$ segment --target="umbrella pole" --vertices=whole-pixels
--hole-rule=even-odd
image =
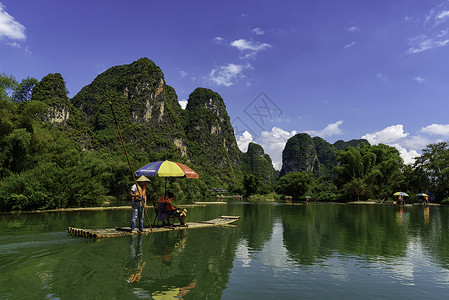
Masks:
[[[135,185],[136,185],[137,189],[139,189],[132,167],[127,153],[125,146],[120,129],[113,110],[112,102],[109,102],[112,114],[118,131],[119,135],[124,151],[125,155],[127,159],[128,165],[131,172],[132,177]],[[150,221],[148,213],[146,209],[146,205],[144,204],[143,204],[146,217],[150,227],[151,232],[153,232],[152,226]]]

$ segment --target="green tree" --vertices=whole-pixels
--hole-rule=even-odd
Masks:
[[[34,88],[38,83],[38,80],[34,78],[27,77],[27,78],[22,80],[21,83],[16,86],[13,93],[12,98],[14,102],[19,103],[31,100],[32,92]]]
[[[299,199],[304,197],[310,194],[316,183],[313,175],[308,173],[304,172],[291,172],[286,175],[282,176],[277,183],[275,189],[278,194],[281,194],[291,196],[295,199]]]
[[[449,145],[446,141],[434,144],[430,144],[422,151],[422,155],[416,159],[414,166],[415,176],[424,177],[419,172],[424,172],[430,185],[429,189],[435,194],[437,201],[441,201],[449,196]]]
[[[402,179],[401,167],[403,166],[402,160],[396,148],[381,144],[372,146],[365,144],[361,144],[360,148],[350,147],[343,151],[338,151],[338,161],[341,164],[334,168],[337,187],[342,191],[346,198],[353,199],[360,199],[365,200],[372,196],[380,198],[386,198],[392,195],[394,189]]]
[[[0,100],[10,100],[10,95],[8,94],[12,93],[17,86],[18,84],[14,76],[5,74],[6,73],[0,73]]]
[[[244,196],[247,197],[251,196],[253,194],[259,193],[259,189],[262,181],[260,178],[253,174],[248,174],[250,175],[245,175],[243,181],[244,192]]]

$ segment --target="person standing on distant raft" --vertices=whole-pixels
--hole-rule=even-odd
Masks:
[[[138,218],[139,224],[139,231],[142,232],[143,230],[144,211],[146,206],[147,199],[146,190],[146,183],[151,181],[147,177],[141,176],[136,180],[138,185],[134,184],[131,188],[130,194],[132,198],[132,207],[131,230],[132,233],[137,233],[136,229],[136,221]]]

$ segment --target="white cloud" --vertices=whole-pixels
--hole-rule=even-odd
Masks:
[[[424,78],[420,76],[417,76],[413,78],[415,81],[421,84],[423,84],[425,80]]]
[[[415,158],[419,157],[421,155],[415,150],[408,150],[402,146],[398,144],[390,144],[389,146],[395,147],[399,152],[401,157],[403,160],[405,164],[412,164],[415,162]]]
[[[22,47],[21,44],[20,44],[16,42],[10,42],[6,43],[6,44],[14,48],[20,48]]]
[[[445,3],[443,3],[436,8],[432,8],[429,13],[425,16],[425,20],[421,29],[421,32],[425,32],[419,34],[415,37],[409,39],[410,48],[406,52],[406,54],[416,54],[437,48],[447,46],[449,43],[449,32],[447,27],[447,23],[449,20],[449,10],[441,7],[445,5]]]
[[[389,78],[387,76],[380,72],[375,76],[378,78],[382,80],[386,80]]]
[[[324,138],[325,137],[327,137],[338,134],[342,134],[342,131],[340,127],[343,123],[342,119],[338,121],[327,125],[324,129],[317,131],[312,130],[310,131],[306,131],[306,133]]]
[[[414,163],[416,157],[420,156],[419,151],[424,148],[430,142],[427,138],[420,136],[415,136],[409,137],[409,133],[405,133],[402,125],[394,125],[386,128],[377,132],[367,134],[361,137],[367,139],[372,145],[376,145],[381,143],[390,146],[395,147],[399,151],[400,155],[403,160],[405,164],[410,164]]]
[[[449,136],[449,124],[432,124],[430,125],[425,127],[421,129],[421,132],[429,134],[436,135]]]
[[[280,170],[282,167],[282,152],[288,139],[298,133],[294,130],[289,132],[277,127],[273,127],[271,132],[267,131],[263,131],[261,134],[260,140],[256,141],[262,146],[264,150],[271,158],[273,163],[273,167],[277,170]]]
[[[186,100],[181,100],[179,101],[178,101],[182,108],[183,109],[185,109],[188,101]]]
[[[256,53],[260,51],[271,47],[271,45],[266,43],[260,43],[248,41],[244,39],[240,39],[233,41],[230,45],[237,48],[241,51],[250,51]]]
[[[15,20],[14,18],[5,11],[5,7],[1,2],[0,4],[0,39],[5,38],[15,40],[24,40],[26,39],[25,30],[25,26],[16,21]]]
[[[220,86],[226,86],[228,87],[234,84],[239,80],[246,77],[242,74],[245,69],[251,68],[251,65],[247,64],[248,65],[241,65],[229,63],[228,65],[219,66],[211,71],[209,75],[209,80],[216,84]]]
[[[355,44],[355,42],[351,42],[351,43],[345,45],[344,48],[344,49],[348,49],[354,46]]]
[[[409,149],[422,150],[429,144],[433,142],[429,139],[421,135],[417,135],[415,136],[410,136],[405,139],[406,140],[401,141],[401,145]]]
[[[264,32],[261,28],[257,27],[258,28],[255,28],[251,31],[254,33],[258,35],[263,35],[264,33]]]
[[[414,45],[407,50],[407,54],[415,54],[419,53],[432,49],[434,46],[434,42],[433,40],[426,37],[421,37],[416,41],[418,42],[414,42],[417,40],[410,40],[410,43]]]
[[[404,133],[403,126],[404,125],[394,125],[386,128],[380,131],[372,133],[369,133],[363,136],[362,137],[362,138],[367,140],[372,144],[377,144],[381,143],[385,144],[389,144],[397,141],[408,136],[409,135],[408,133]]]
[[[442,11],[434,18],[437,20],[445,20],[449,18],[449,11],[445,10],[443,11]]]
[[[253,137],[252,136],[248,131],[244,131],[242,135],[237,137],[237,142],[239,149],[243,152],[247,152],[248,147],[249,143],[253,141]]]
[[[347,29],[349,32],[356,32],[360,31],[360,28],[356,26],[352,26]]]
[[[214,42],[218,44],[220,44],[224,42],[224,38],[223,38],[219,36],[218,36],[214,38]]]
[[[181,77],[186,77],[188,74],[186,71],[180,70],[180,73]]]

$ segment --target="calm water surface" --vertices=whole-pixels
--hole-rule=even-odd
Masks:
[[[239,215],[238,227],[210,228],[97,240],[70,236],[65,231],[68,226],[84,228],[104,228],[128,225],[130,211],[71,212],[57,213],[0,215],[0,299],[269,299],[445,299],[449,291],[449,209],[445,207],[427,207],[353,206],[312,203],[308,205],[257,204],[238,202],[231,202],[225,205],[190,208],[188,218],[192,221],[212,219],[219,215]]]

